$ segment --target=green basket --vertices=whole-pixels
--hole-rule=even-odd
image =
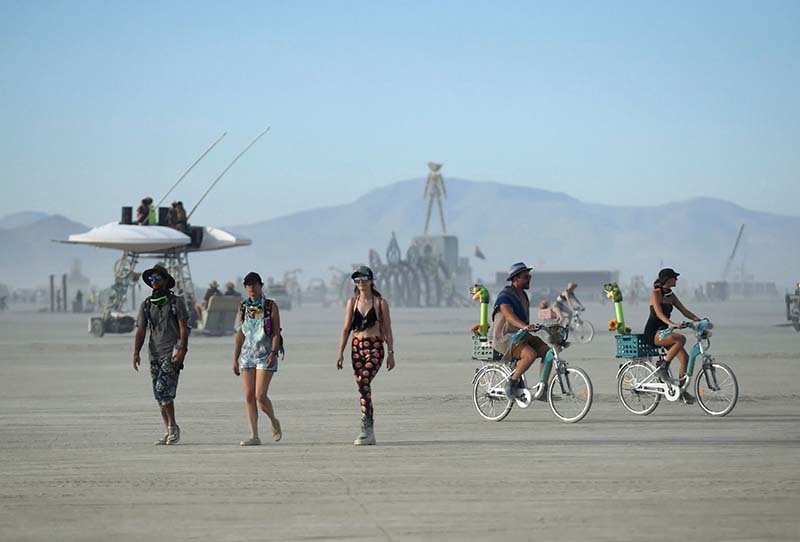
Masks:
[[[616,340],[617,350],[616,357],[621,358],[641,358],[654,357],[659,355],[659,349],[645,342],[643,334],[631,334],[619,335],[615,336]]]

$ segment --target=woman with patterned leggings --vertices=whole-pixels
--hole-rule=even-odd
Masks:
[[[354,295],[347,303],[336,365],[340,371],[343,367],[343,357],[346,344],[351,334],[351,360],[355,378],[359,391],[362,416],[361,421],[361,431],[353,445],[376,445],[374,433],[373,412],[371,385],[380,368],[384,355],[384,341],[386,342],[387,362],[387,370],[391,371],[395,365],[389,305],[374,287],[372,270],[368,267],[362,265],[351,276],[355,284]]]

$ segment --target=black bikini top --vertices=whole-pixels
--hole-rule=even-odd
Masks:
[[[375,325],[378,321],[377,313],[374,306],[374,301],[373,305],[364,317],[358,308],[358,299],[356,299],[354,303],[355,307],[351,327],[351,331],[365,331]]]

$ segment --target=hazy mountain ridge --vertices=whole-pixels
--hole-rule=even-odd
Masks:
[[[800,280],[800,253],[796,239],[800,228],[800,218],[749,210],[727,201],[704,197],[643,207],[586,203],[565,194],[541,189],[448,178],[445,210],[448,232],[459,236],[462,255],[470,257],[476,276],[487,278],[521,258],[543,270],[596,269],[620,270],[624,280],[637,273],[649,279],[663,264],[675,267],[691,282],[720,279],[740,225],[746,223],[744,239],[734,267],[738,268],[744,255],[745,270],[759,280],[775,280],[781,287]],[[280,277],[285,269],[302,268],[301,280],[329,276],[330,266],[347,271],[353,263],[366,261],[370,247],[383,256],[394,231],[404,252],[413,236],[422,234],[425,215],[424,178],[400,181],[371,191],[348,204],[306,210],[255,223],[223,228],[253,239],[253,245],[221,253],[192,254],[193,274],[199,286],[210,277],[224,282],[256,268],[265,276]],[[81,258],[85,274],[105,285],[110,280],[113,261],[119,256],[118,252],[48,242],[89,228],[61,217],[51,216],[28,227],[0,230],[2,281],[17,284],[17,278],[41,277],[42,284],[53,267],[66,271],[72,259]],[[437,209],[432,211],[430,234],[441,233]],[[472,258],[474,246],[479,245],[488,258],[485,262]],[[43,247],[60,259],[39,257]]]
[[[59,277],[64,273],[68,273],[76,259],[81,260],[83,274],[103,285],[111,282],[113,263],[121,254],[92,247],[84,247],[53,242],[53,240],[66,239],[70,234],[86,232],[90,228],[80,223],[72,221],[61,215],[51,215],[33,212],[29,216],[44,215],[33,221],[26,221],[20,226],[0,230],[0,281],[19,287],[35,287],[47,285],[50,273]],[[3,224],[7,216],[0,220]]]

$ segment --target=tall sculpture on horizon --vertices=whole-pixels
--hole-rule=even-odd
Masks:
[[[439,210],[443,233],[446,233],[446,228],[442,202],[442,197],[446,197],[446,192],[444,179],[439,171],[442,167],[442,163],[428,162],[428,166],[430,170],[427,179],[424,195],[424,197],[428,199],[428,203],[424,231],[424,235],[428,237],[428,229],[431,211],[435,200]]]

